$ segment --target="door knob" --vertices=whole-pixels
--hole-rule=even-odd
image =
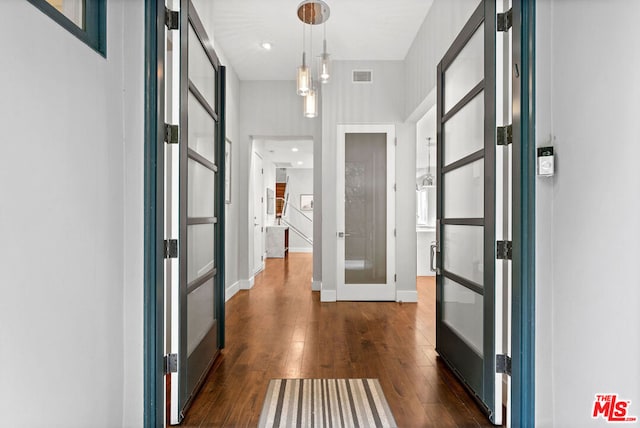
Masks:
[[[351,234],[343,232],[339,232],[338,235],[338,237],[342,238],[346,237],[351,236]]]

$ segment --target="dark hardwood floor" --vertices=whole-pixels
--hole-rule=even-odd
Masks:
[[[265,271],[258,275],[252,290],[241,291],[226,303],[226,346],[188,412],[183,427],[252,427],[257,426],[268,382],[273,378],[378,378],[399,427],[492,427],[490,423],[464,388],[438,358],[435,352],[435,280],[422,276],[418,281],[419,300],[417,304],[354,302],[320,303],[318,292],[311,292],[312,255],[292,253],[287,259],[268,259]]]

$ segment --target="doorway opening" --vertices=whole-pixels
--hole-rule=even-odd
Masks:
[[[270,258],[287,258],[290,253],[313,253],[313,247],[314,175],[313,162],[314,140],[309,137],[263,137],[252,137],[252,159],[250,188],[253,225],[254,265],[253,271],[255,275],[267,267],[266,260]]]

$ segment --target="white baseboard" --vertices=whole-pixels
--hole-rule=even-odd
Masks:
[[[228,287],[225,291],[225,301],[227,301],[235,295],[240,289],[240,281],[237,281],[232,285]]]
[[[311,253],[313,252],[313,248],[309,247],[290,247],[289,250],[290,253]]]
[[[266,266],[266,263],[263,261],[259,267],[258,265],[258,267],[254,273],[254,276],[258,274],[264,270]],[[265,258],[266,260],[266,257]]]
[[[316,281],[312,280],[312,285],[311,287],[312,291],[320,291],[321,289],[322,282],[320,281]]]
[[[337,298],[337,294],[336,290],[322,290],[321,288],[320,293],[320,301],[323,302],[336,302]]]
[[[406,291],[402,290],[396,292],[396,302],[414,303],[418,302],[418,295],[417,291]]]
[[[255,279],[253,276],[247,280],[242,280],[238,281],[240,290],[248,290],[252,288],[254,284]]]

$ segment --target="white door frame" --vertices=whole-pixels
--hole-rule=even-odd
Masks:
[[[395,150],[396,130],[394,124],[342,124],[337,126],[336,168],[336,192],[337,202],[336,223],[338,235],[336,253],[336,290],[337,300],[368,301],[396,301],[397,297],[395,279],[396,259],[396,242],[395,231],[396,225],[395,214]],[[344,268],[345,264],[345,239],[339,235],[345,231],[345,135],[351,133],[383,133],[387,135],[387,268],[387,284],[361,284],[353,285],[345,284]]]
[[[256,151],[254,146],[252,153],[252,184],[253,190],[252,194],[253,202],[253,218],[251,221],[253,234],[254,250],[251,257],[252,263],[252,276],[256,275],[264,269],[264,222],[265,224],[264,196],[265,188],[263,174],[263,157]],[[259,253],[260,260],[256,259]],[[256,228],[260,229],[258,232]]]

